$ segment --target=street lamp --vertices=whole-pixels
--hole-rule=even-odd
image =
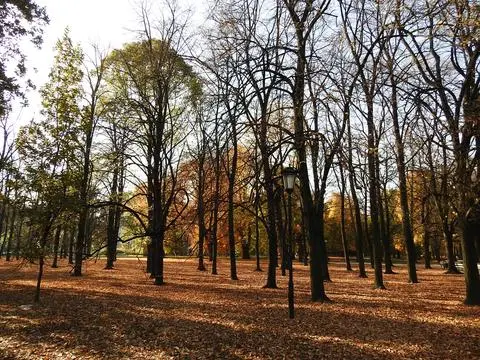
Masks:
[[[287,218],[288,234],[287,257],[287,264],[289,273],[288,290],[288,298],[289,318],[294,319],[294,297],[293,274],[293,265],[292,267],[293,259],[292,249],[293,239],[293,231],[292,224],[293,220],[292,215],[292,203],[291,198],[295,183],[295,179],[297,174],[297,170],[292,167],[287,167],[283,169],[282,173],[284,188],[287,193],[288,197],[288,202],[287,207],[288,211]]]

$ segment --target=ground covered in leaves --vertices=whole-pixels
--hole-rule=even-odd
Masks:
[[[238,261],[239,281],[230,281],[227,259],[219,261],[219,276],[197,271],[195,259],[166,259],[165,286],[154,286],[144,271],[145,261],[137,259],[120,259],[115,270],[103,270],[104,261],[86,263],[84,276],[76,278],[70,276],[70,266],[64,263],[57,269],[46,268],[40,304],[31,306],[34,294],[36,266],[0,260],[0,359],[323,359],[480,359],[480,308],[463,306],[464,284],[463,275],[445,275],[441,269],[424,270],[418,265],[420,284],[407,284],[406,268],[400,265],[395,268],[397,274],[384,276],[387,290],[373,290],[373,271],[367,279],[360,279],[355,272],[346,272],[341,261],[332,261],[330,267],[332,282],[326,284],[327,293],[334,302],[321,304],[309,302],[309,268],[295,263],[295,294],[296,316],[294,320],[288,319],[286,277],[278,276],[279,289],[262,289],[267,273],[254,271],[254,261]]]

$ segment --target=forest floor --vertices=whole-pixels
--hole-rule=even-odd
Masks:
[[[313,303],[309,300],[309,268],[297,263],[294,270],[295,292],[295,320],[288,319],[287,300],[287,277],[278,276],[278,289],[262,289],[267,272],[254,272],[254,261],[238,261],[239,281],[230,281],[228,259],[219,260],[219,275],[196,271],[195,259],[167,259],[165,266],[165,286],[154,286],[144,271],[145,261],[120,259],[115,270],[103,270],[104,260],[86,262],[84,277],[70,277],[71,267],[64,262],[58,269],[47,268],[42,286],[41,303],[32,306],[35,287],[36,265],[0,260],[0,359],[388,359],[480,359],[480,307],[468,307],[461,304],[465,293],[463,275],[445,275],[441,269],[425,270],[418,264],[419,284],[408,284],[405,266],[396,266],[397,274],[384,276],[386,290],[373,290],[373,273],[369,268],[369,279],[359,279],[356,272],[346,272],[341,261],[331,261],[330,268],[332,282],[326,284],[327,293],[333,303]]]

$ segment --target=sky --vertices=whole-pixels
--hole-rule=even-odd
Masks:
[[[54,54],[54,47],[56,42],[62,35],[66,27],[70,27],[70,34],[74,43],[79,43],[87,54],[92,44],[97,44],[103,49],[111,49],[119,47],[126,43],[135,39],[135,30],[139,28],[139,17],[137,12],[139,0],[34,0],[38,5],[45,6],[51,23],[44,28],[44,42],[40,51],[27,43],[22,47],[27,55],[29,71],[29,77],[39,89],[48,79],[48,74],[52,65]],[[27,123],[39,113],[41,103],[37,91],[29,91],[27,96],[30,105],[25,109],[18,105],[14,106],[12,117],[15,121],[15,128]],[[197,23],[202,21],[201,5],[199,0],[180,0],[179,2],[182,8],[191,8],[194,14],[192,20]],[[152,8],[160,8],[162,1],[158,0],[149,0]]]

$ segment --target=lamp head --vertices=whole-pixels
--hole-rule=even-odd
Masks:
[[[282,173],[284,188],[289,193],[293,192],[294,187],[295,183],[295,179],[297,175],[297,171],[295,168],[291,167],[285,167],[287,168],[283,168]]]

